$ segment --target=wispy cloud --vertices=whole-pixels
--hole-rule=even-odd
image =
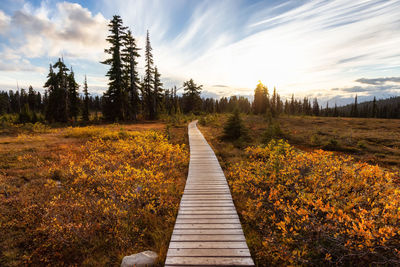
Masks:
[[[386,85],[397,81],[392,79],[400,76],[400,1],[329,0],[307,1],[292,0],[279,4],[268,1],[219,0],[187,1],[140,0],[130,1],[123,0],[107,1],[96,1],[96,9],[101,12],[96,14],[86,7],[66,2],[50,6],[44,2],[37,8],[28,5],[13,14],[0,13],[0,33],[10,29],[10,23],[24,38],[8,41],[16,48],[9,54],[26,59],[64,54],[72,58],[80,58],[97,62],[104,56],[103,50],[107,45],[104,40],[107,34],[106,21],[114,14],[120,14],[126,24],[131,27],[140,47],[144,47],[145,32],[149,29],[154,52],[155,62],[162,74],[166,85],[170,86],[175,82],[178,86],[185,80],[191,78],[204,85],[205,90],[221,95],[238,94],[251,94],[259,79],[271,88],[275,85],[280,92],[288,95],[293,92],[299,95],[311,94],[316,95],[325,93],[330,97],[335,93],[352,94],[356,91],[368,94],[376,91],[367,89],[359,84],[374,85]],[[388,93],[396,92],[393,88],[380,87]],[[142,56],[139,71],[144,66]],[[334,92],[328,88],[341,88]],[[394,77],[390,78],[372,78],[368,77]]]
[[[387,77],[383,78],[370,78],[372,79],[362,78],[358,79],[355,81],[361,83],[365,84],[376,85],[381,85],[390,82],[396,83],[400,83],[400,77]]]

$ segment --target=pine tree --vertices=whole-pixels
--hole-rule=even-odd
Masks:
[[[377,114],[377,110],[376,97],[374,96],[372,108],[372,117],[375,118],[376,118]]]
[[[200,96],[202,88],[202,85],[198,85],[194,83],[193,79],[189,79],[191,80],[184,82],[183,86],[184,88],[184,94],[183,94],[185,105],[185,113],[193,112],[197,113],[200,109],[201,100]]]
[[[313,115],[318,116],[319,116],[319,112],[320,112],[319,106],[317,98],[314,98],[313,102],[313,106],[312,111],[313,109]]]
[[[28,93],[28,99],[29,109],[32,111],[34,111],[39,108],[36,104],[36,96],[35,92],[32,87],[33,86],[29,86]]]
[[[47,88],[48,94],[48,102],[46,110],[46,119],[50,122],[68,122],[68,103],[67,80],[67,69],[63,61],[59,57],[59,60],[52,66],[51,64],[49,70],[48,79],[43,87]],[[57,73],[54,72],[54,68],[59,68]]]
[[[338,117],[339,116],[337,106],[337,104],[335,103],[333,116],[336,117]]]
[[[329,101],[327,101],[325,111],[325,116],[327,116],[328,118],[329,114]]]
[[[269,109],[268,88],[261,83],[261,81],[260,80],[254,92],[253,108],[253,112],[256,114],[265,114]]]
[[[293,93],[291,99],[290,104],[290,106],[289,111],[290,109],[290,114],[293,115],[295,114],[295,106],[294,95]]]
[[[134,39],[130,30],[129,29],[123,38],[122,60],[123,64],[123,77],[125,85],[125,88],[127,88],[127,94],[129,99],[129,103],[126,112],[131,120],[136,120],[139,112],[140,106],[140,100],[138,91],[139,79],[137,69],[137,58],[140,56],[138,52],[139,49],[137,48],[135,39]]]
[[[143,83],[143,101],[145,111],[148,118],[152,120],[155,119],[155,109],[154,105],[153,86],[153,82],[152,84],[153,79],[154,67],[153,69],[154,60],[153,62],[152,48],[150,42],[149,31],[147,31],[146,43],[145,52],[145,75]]]
[[[224,133],[222,138],[226,140],[232,141],[236,140],[240,138],[244,139],[248,138],[247,130],[244,125],[240,116],[240,112],[239,112],[238,108],[236,108],[233,113],[228,120],[223,130]]]
[[[123,26],[123,22],[120,16],[114,15],[108,26],[110,33],[106,40],[110,43],[110,48],[104,50],[108,54],[112,56],[101,63],[111,66],[107,74],[109,78],[109,86],[108,90],[104,94],[104,100],[103,113],[106,119],[111,120],[124,120],[125,117],[123,104],[124,102],[124,95],[123,68],[121,58],[121,49],[123,45],[123,39],[125,35],[126,27]]]
[[[162,89],[163,84],[161,81],[161,75],[158,71],[157,67],[155,67],[154,70],[154,75],[153,86],[154,90],[153,94],[154,104],[155,114],[155,118],[159,117],[158,116],[159,111],[161,108],[162,101],[163,97],[163,87]]]
[[[89,95],[88,91],[87,78],[85,74],[84,87],[83,86],[84,99],[84,103],[82,116],[84,121],[89,121]]]
[[[270,106],[272,116],[275,117],[276,117],[277,113],[277,98],[276,87],[274,87],[273,93],[271,101],[271,108]]]
[[[75,80],[74,73],[71,66],[71,71],[67,77],[68,95],[68,102],[69,118],[74,118],[75,121],[77,121],[77,117],[79,113],[79,95],[78,91],[79,87]]]
[[[358,117],[359,113],[358,112],[358,105],[357,94],[355,97],[354,105],[352,107],[351,112],[351,116],[354,117]]]

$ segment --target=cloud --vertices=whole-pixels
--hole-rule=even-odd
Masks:
[[[9,26],[10,20],[11,20],[9,16],[7,16],[1,9],[0,12],[0,35],[5,34]]]
[[[35,9],[30,7],[19,10],[14,13],[9,24],[9,28],[10,42],[9,47],[13,47],[16,53],[21,54],[27,58],[50,57],[66,56],[72,58],[83,58],[98,61],[104,56],[103,51],[107,44],[105,40],[107,35],[107,27],[108,21],[100,14],[94,15],[87,9],[78,4],[65,2],[57,3],[55,9],[44,4],[39,8]]]
[[[251,93],[259,79],[271,88],[276,85],[279,92],[286,93],[316,90],[320,88],[343,87],[350,85],[367,70],[371,73],[378,73],[383,69],[396,68],[400,59],[400,19],[400,2],[392,1],[348,1],[344,0],[326,1],[290,1],[282,5],[274,6],[266,1],[253,4],[239,1],[176,1],[172,2],[147,0],[131,2],[116,0],[112,5],[108,4],[109,12],[120,12],[124,20],[142,40],[146,29],[150,29],[155,61],[164,77],[171,77],[182,81],[192,78],[197,82],[203,84],[205,89],[216,92],[222,91],[212,85],[221,84],[228,86],[221,92],[233,94],[234,88],[248,88],[244,94]]]
[[[357,86],[338,88],[333,88],[329,90],[335,92],[334,94],[339,94],[336,92],[340,92],[341,95],[348,93],[360,93],[364,95],[383,95],[381,94],[394,95],[400,93],[400,85],[372,85],[368,86]]]
[[[375,78],[371,79],[363,78],[357,79],[356,82],[363,83],[363,84],[378,85],[382,85],[389,82],[396,83],[400,83],[400,77],[387,77],[383,78]]]
[[[276,85],[279,94],[327,94],[330,98],[334,93],[353,94],[357,92],[367,94],[374,92],[357,83],[368,85],[385,85],[396,81],[381,82],[359,77],[382,77],[399,76],[400,48],[400,1],[373,1],[353,0],[286,1],[282,4],[277,4],[272,1],[249,1],[213,0],[191,1],[137,0],[133,1],[119,0],[110,1],[104,0],[96,2],[95,8],[101,12],[97,14],[78,4],[63,2],[50,6],[51,1],[45,1],[37,8],[27,5],[9,17],[5,27],[13,32],[9,39],[10,58],[20,56],[24,59],[55,57],[62,55],[72,58],[97,62],[104,56],[103,49],[108,46],[104,39],[107,34],[107,18],[120,13],[126,25],[131,28],[140,48],[144,48],[145,32],[149,29],[156,64],[161,72],[165,87],[169,88],[175,84],[179,87],[183,81],[193,78],[196,83],[204,85],[204,90],[215,93],[220,96],[236,94],[251,95],[259,79],[271,88]],[[140,57],[139,70],[143,74],[144,57]],[[383,90],[397,90],[388,88]]]

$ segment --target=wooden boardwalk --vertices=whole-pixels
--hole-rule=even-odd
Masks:
[[[254,266],[242,229],[230,192],[225,176],[213,151],[197,127],[195,122],[191,122],[188,127],[190,148],[190,160],[188,177],[174,229],[169,246],[165,266]]]

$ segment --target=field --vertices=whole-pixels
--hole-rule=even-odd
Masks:
[[[81,127],[50,127],[39,123],[21,125],[9,124],[0,128],[0,266],[76,264],[86,266],[119,265],[123,256],[149,249],[159,253],[159,266],[163,263],[186,179],[189,156],[186,122],[195,118],[191,117],[184,120],[169,120],[136,124],[110,124]],[[214,114],[199,118],[199,127],[215,151],[226,174],[253,258],[259,266],[272,265],[353,265],[378,264],[395,265],[400,263],[400,248],[398,244],[400,233],[400,195],[399,185],[400,151],[399,120],[301,117],[282,117],[268,124],[264,117],[251,115],[242,116],[250,137],[231,142],[221,140],[223,129],[229,115]],[[273,141],[282,138],[288,141]]]
[[[337,154],[346,154],[351,156],[358,160],[372,164],[377,164],[381,166],[396,170],[400,170],[400,120],[390,119],[339,118],[324,117],[286,116],[282,116],[277,119],[282,133],[276,137],[286,139],[292,145],[302,150],[309,151],[316,149],[322,149],[335,152]],[[261,116],[248,115],[243,117],[243,121],[249,130],[250,140],[238,146],[258,145],[264,143],[264,137],[267,126],[267,122],[265,118]],[[227,118],[227,115],[211,116],[205,118],[206,123],[202,126],[206,130],[208,137],[221,153],[225,152],[222,146],[218,147],[218,140],[222,133],[222,128]],[[228,154],[234,155],[241,151],[233,146],[226,148]]]
[[[272,120],[270,128],[264,118],[255,116],[243,116],[244,124],[248,129],[249,137],[232,142],[222,141],[223,129],[227,116],[209,116],[200,120],[202,131],[213,147],[221,162],[229,183],[234,201],[240,215],[248,244],[254,259],[259,266],[282,265],[352,265],[363,266],[374,264],[391,266],[400,264],[400,247],[398,241],[400,237],[400,190],[398,121],[392,120],[295,117],[281,117],[277,122]],[[278,139],[285,138],[289,142],[274,140],[273,136]],[[376,163],[382,166],[372,165],[365,162]],[[324,151],[318,148],[334,151]]]
[[[165,122],[120,125],[116,124],[83,127],[53,128],[40,124],[30,125],[9,125],[1,130],[0,139],[0,266],[40,265],[77,265],[90,266],[119,265],[123,256],[150,249],[160,254],[160,264],[164,259],[186,177],[188,161],[187,137],[185,124],[168,127]]]

